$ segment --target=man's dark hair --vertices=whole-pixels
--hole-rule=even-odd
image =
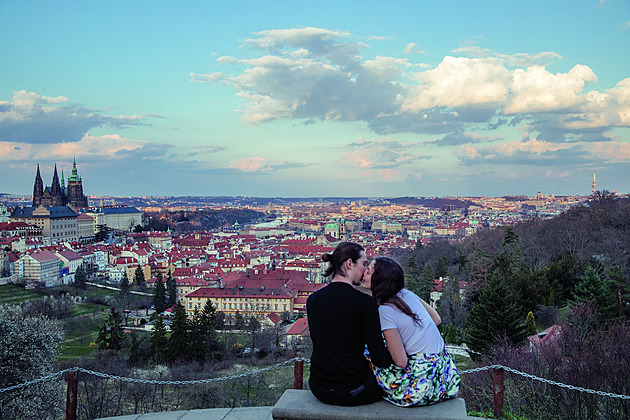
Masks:
[[[333,253],[326,253],[322,255],[322,260],[325,262],[329,262],[329,267],[324,273],[325,278],[326,277],[339,274],[345,276],[346,274],[343,265],[349,258],[355,263],[361,258],[361,252],[366,250],[361,245],[350,242],[343,242],[338,244]]]

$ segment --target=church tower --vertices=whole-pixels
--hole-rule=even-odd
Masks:
[[[68,177],[66,189],[66,203],[76,208],[88,207],[88,203],[87,198],[83,193],[82,182],[82,178],[78,174],[76,163],[76,157],[73,160],[73,167],[71,175]]]
[[[60,183],[58,175],[56,163],[55,166],[52,183],[51,187],[52,201],[52,207],[56,207],[65,205],[65,201],[62,195]]]
[[[38,163],[37,168],[37,172],[35,180],[33,193],[32,206],[35,207],[40,206],[43,194],[43,182],[40,173],[40,168]]]
[[[596,190],[597,186],[596,188],[596,178],[595,171],[593,175],[592,188],[592,194],[595,194]]]

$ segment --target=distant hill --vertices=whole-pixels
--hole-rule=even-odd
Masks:
[[[404,205],[421,205],[425,207],[442,209],[445,208],[461,208],[466,209],[472,205],[475,205],[472,201],[447,198],[436,198],[414,197],[399,197],[397,198],[389,198],[387,201],[393,204]]]

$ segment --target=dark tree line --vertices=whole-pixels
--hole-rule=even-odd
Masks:
[[[556,316],[559,308],[585,303],[592,304],[602,328],[630,318],[630,202],[603,192],[594,195],[588,204],[573,208],[549,220],[534,219],[513,226],[483,231],[456,244],[441,239],[426,246],[418,245],[411,253],[395,255],[402,262],[406,262],[407,286],[424,298],[432,278],[444,277],[448,279],[443,288],[438,310],[443,320],[441,329],[448,341],[459,342],[464,341],[477,351],[486,352],[496,343],[506,339],[515,345],[526,337],[525,318],[530,311],[533,315],[535,323],[544,328],[557,321]],[[457,284],[461,281],[467,284],[465,295],[459,296]]]

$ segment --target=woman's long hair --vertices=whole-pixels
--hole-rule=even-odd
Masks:
[[[420,319],[401,298],[397,294],[405,287],[404,276],[404,271],[398,262],[388,257],[377,257],[375,260],[374,271],[371,278],[371,286],[372,294],[378,305],[390,304],[396,307],[402,312],[412,318],[416,323],[420,323]]]
[[[329,262],[329,266],[324,273],[325,277],[333,276],[338,274],[345,277],[346,274],[343,265],[349,258],[355,263],[361,258],[361,251],[365,251],[361,245],[350,242],[343,242],[338,244],[333,253],[326,253],[322,255],[322,260],[325,262]]]

